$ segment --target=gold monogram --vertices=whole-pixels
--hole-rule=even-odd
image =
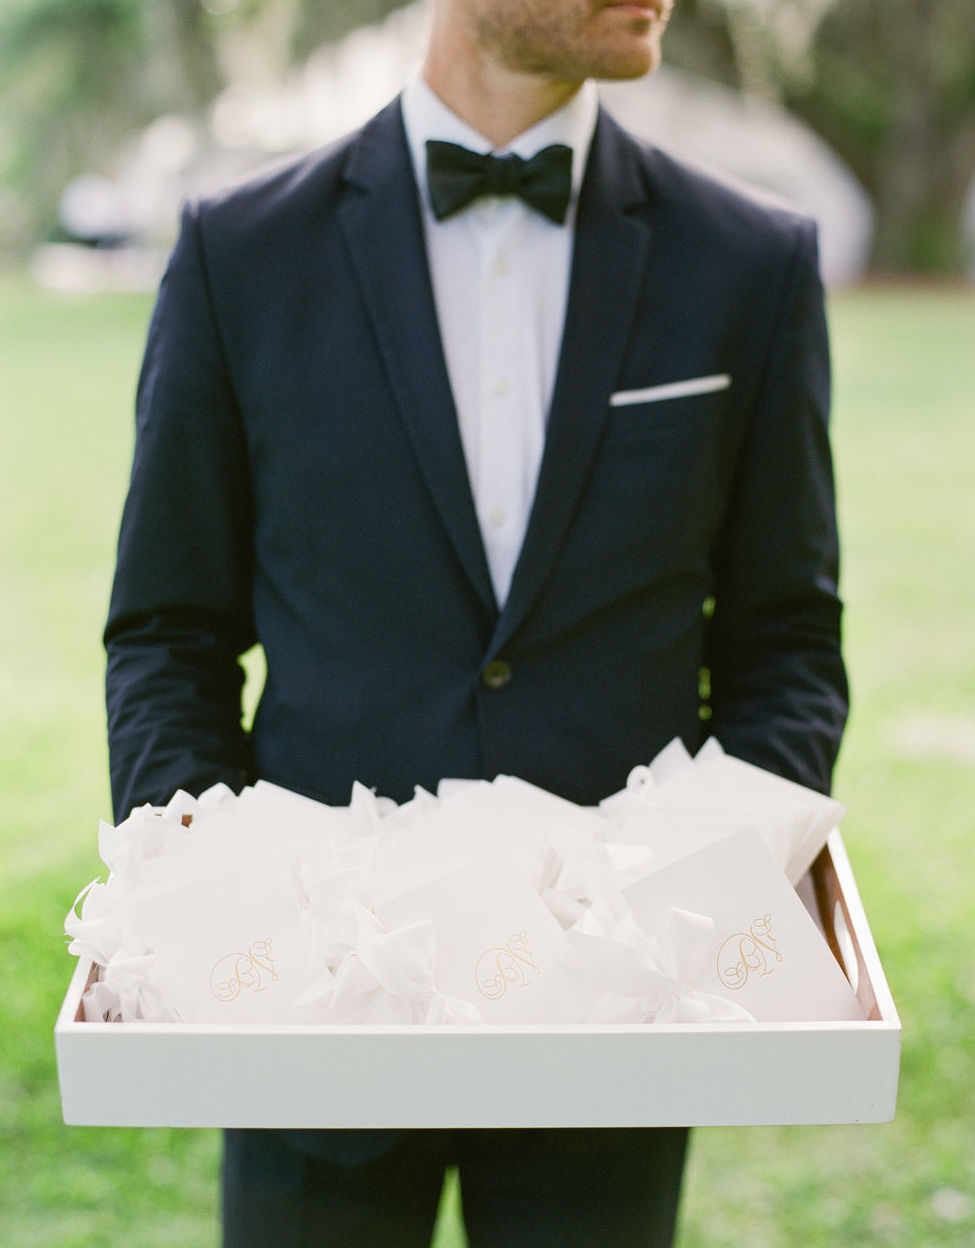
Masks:
[[[751,974],[766,976],[774,971],[776,964],[784,960],[771,931],[772,918],[769,913],[754,921],[748,931],[733,934],[722,943],[717,956],[717,973],[722,984],[729,989],[735,990],[743,988]]]
[[[275,963],[271,956],[272,939],[268,937],[251,945],[246,953],[231,953],[220,958],[214,966],[210,975],[210,992],[219,1002],[231,1003],[245,991],[253,993],[264,991],[270,982],[276,982],[279,977],[275,969]]]
[[[523,930],[510,936],[503,947],[492,947],[480,956],[476,965],[475,978],[479,993],[490,1001],[502,999],[512,985],[522,988],[530,985],[539,974],[540,970],[527,946],[527,932]]]

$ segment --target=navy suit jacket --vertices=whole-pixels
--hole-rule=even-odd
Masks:
[[[223,780],[237,787],[257,776],[342,805],[355,778],[400,801],[445,776],[517,775],[589,804],[622,786],[629,770],[679,734],[692,750],[712,731],[732,753],[825,790],[846,716],[833,492],[827,433],[829,370],[814,226],[799,214],[727,187],[638,142],[601,114],[579,203],[566,323],[536,497],[507,603],[498,612],[477,524],[438,331],[415,183],[396,102],[346,142],[220,197],[189,205],[154,313],[139,390],[136,447],[107,632],[109,728],[116,812]],[[267,683],[252,732],[241,730],[239,654],[258,640],[267,652]],[[612,392],[728,373],[725,391],[612,408]]]

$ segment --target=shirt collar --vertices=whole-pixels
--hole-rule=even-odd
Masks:
[[[425,206],[429,208],[426,185],[426,140],[434,139],[456,143],[480,153],[500,153],[513,152],[525,159],[532,157],[541,149],[555,143],[565,144],[573,150],[573,171],[572,178],[573,200],[578,196],[597,119],[598,95],[594,81],[586,81],[581,88],[566,104],[519,135],[504,147],[495,149],[491,142],[453,112],[432,89],[421,74],[417,74],[405,88],[402,95],[402,113],[417,182]]]

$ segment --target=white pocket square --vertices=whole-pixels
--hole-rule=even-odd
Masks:
[[[715,374],[638,389],[617,392],[611,395],[610,405],[616,407],[695,396],[714,392],[730,388],[732,377],[728,374]]]

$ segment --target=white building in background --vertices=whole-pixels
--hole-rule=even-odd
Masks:
[[[204,192],[247,176],[261,165],[329,143],[362,123],[391,98],[417,69],[425,39],[425,7],[422,0],[319,50],[280,87],[235,84],[216,100],[204,127],[176,115],[154,121],[123,158],[112,198],[102,183],[87,200],[75,185],[65,199],[69,212],[90,207],[89,233],[97,235],[99,213],[107,226],[130,221],[134,234],[155,249],[166,249],[174,236],[180,202],[188,195]],[[856,279],[865,264],[872,231],[872,210],[864,192],[831,151],[803,125],[779,109],[665,67],[640,81],[603,85],[602,96],[607,107],[630,131],[686,158],[778,194],[813,215],[820,224],[823,273],[828,283],[838,285]],[[106,281],[134,286],[152,278],[159,268],[127,263],[122,254],[74,259],[89,271],[102,264]],[[40,277],[57,283],[56,270],[68,257],[39,257]]]
[[[806,126],[780,108],[662,66],[653,76],[633,83],[604,84],[600,95],[609,111],[632,132],[680,156],[781,196],[814,217],[820,228],[821,267],[827,284],[837,286],[855,281],[867,264],[873,232],[873,211],[870,200],[851,173],[826,144]]]

